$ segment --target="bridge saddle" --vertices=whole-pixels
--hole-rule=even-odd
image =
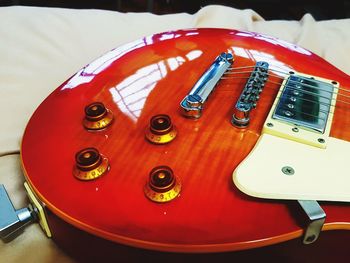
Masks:
[[[258,100],[259,100],[260,96],[259,96],[263,89],[268,78],[268,70],[269,64],[266,62],[257,62],[241,94],[236,103],[233,116],[232,117],[231,123],[235,126],[239,128],[243,128],[247,127],[250,121],[250,117],[249,116],[252,109],[256,108]]]

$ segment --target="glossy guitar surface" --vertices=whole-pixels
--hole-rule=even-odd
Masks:
[[[304,229],[293,212],[291,202],[250,197],[239,191],[232,181],[232,173],[251,151],[260,137],[264,125],[282,82],[277,72],[299,72],[335,81],[340,84],[337,101],[329,136],[350,142],[350,120],[349,107],[343,99],[350,87],[350,78],[345,74],[316,55],[302,48],[274,38],[255,33],[216,29],[192,29],[160,34],[142,39],[112,50],[85,67],[53,92],[37,109],[26,128],[22,144],[22,160],[26,178],[36,194],[51,212],[75,227],[117,243],[155,250],[179,252],[210,252],[233,251],[270,245],[302,236]],[[223,51],[234,55],[232,69],[254,66],[257,61],[265,61],[277,71],[266,83],[255,109],[251,111],[249,125],[244,129],[235,127],[231,121],[235,105],[249,76],[244,73],[240,75],[228,74],[219,82],[205,104],[200,119],[186,118],[181,110],[180,103],[213,62]],[[156,168],[164,166],[171,170],[179,188],[167,197],[158,197],[173,199],[166,202],[156,202],[147,197],[150,173]],[[106,165],[99,170],[103,175],[93,180],[77,179],[76,153],[87,148],[97,149]],[[321,204],[327,215],[323,230],[350,229],[350,206],[344,203],[329,202]],[[167,144],[152,143],[144,137],[148,133],[151,118],[160,114],[169,116],[176,132]],[[97,102],[103,103],[111,115],[105,121],[109,123],[104,129],[91,131],[84,122],[84,109],[90,105],[97,110]],[[293,160],[293,156],[281,149],[281,154]],[[89,158],[93,152],[83,152],[81,156]]]

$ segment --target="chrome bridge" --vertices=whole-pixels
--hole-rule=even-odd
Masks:
[[[269,64],[266,62],[257,62],[240,96],[237,101],[232,118],[231,123],[235,126],[239,128],[244,128],[248,126],[250,119],[249,115],[251,110],[255,108],[260,97],[259,96],[263,89],[268,77],[268,70]]]
[[[182,111],[185,116],[191,118],[200,118],[202,114],[202,110],[205,103],[224,73],[232,64],[234,59],[232,53],[221,53],[215,60],[206,72],[204,73],[191,90],[181,102],[180,105],[183,111]]]

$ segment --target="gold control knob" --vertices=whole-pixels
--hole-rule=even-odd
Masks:
[[[164,114],[160,114],[152,117],[150,121],[150,124],[146,131],[146,139],[155,144],[165,144],[171,142],[176,137],[177,133],[177,132],[169,116]]]
[[[145,195],[152,201],[160,203],[168,202],[172,200],[178,196],[181,190],[181,184],[179,178],[175,177],[171,168],[167,166],[157,166],[150,171],[149,179],[144,188]]]
[[[85,148],[76,153],[75,158],[75,165],[73,169],[73,174],[77,179],[84,180],[93,180],[101,176],[106,173],[109,169],[109,164],[108,159],[99,153],[97,149],[90,147],[92,148]]]
[[[87,130],[94,131],[102,130],[104,129],[112,123],[113,119],[113,115],[111,111],[105,107],[103,103],[99,102],[95,102],[90,104],[85,107],[85,117],[83,121],[83,125]]]

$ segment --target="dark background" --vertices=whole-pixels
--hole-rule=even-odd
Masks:
[[[350,0],[334,0],[330,1],[320,0],[246,0],[157,0],[60,0],[0,0],[0,6],[20,5],[33,6],[58,7],[71,8],[88,8],[112,10],[123,12],[151,12],[157,14],[163,14],[183,12],[194,13],[202,7],[212,4],[219,4],[233,7],[241,9],[245,9],[249,8],[255,10],[267,20],[275,19],[298,20],[306,13],[311,13],[316,20],[350,18]]]

